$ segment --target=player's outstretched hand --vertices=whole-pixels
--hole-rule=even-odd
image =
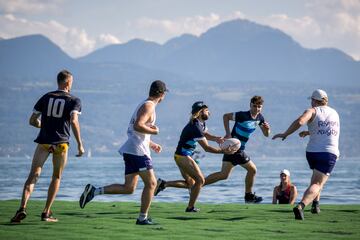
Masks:
[[[299,134],[299,136],[303,138],[309,135],[309,131],[301,131]]]
[[[276,134],[271,138],[274,140],[278,138],[282,138],[280,139],[285,140],[287,136],[285,134],[281,133],[277,134]]]

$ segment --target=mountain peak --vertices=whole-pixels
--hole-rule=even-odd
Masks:
[[[22,36],[10,39],[0,40],[0,72],[6,72],[10,75],[19,74],[22,72],[29,74],[30,72],[35,71],[34,75],[50,76],[59,69],[69,67],[74,63],[72,58],[71,58],[55,44],[43,35],[37,34],[33,35]],[[48,74],[42,74],[46,72]]]
[[[49,39],[43,35],[39,34],[33,34],[31,35],[27,35],[15,37],[16,38],[6,39],[9,41],[19,41],[23,42],[32,43],[37,41],[42,42],[50,42],[52,43],[50,39]]]
[[[270,35],[274,36],[278,39],[280,39],[285,42],[288,42],[292,44],[295,42],[290,36],[279,30],[268,26],[263,25],[243,19],[237,19],[225,22],[224,22],[208,30],[208,31],[201,35],[201,38],[207,39],[210,38],[214,39],[215,38],[231,38],[242,42],[261,38],[264,36],[269,37]]]
[[[159,46],[161,45],[155,42],[141,39],[136,38],[134,39],[133,39],[121,45],[133,46],[134,47],[149,45],[155,46]]]

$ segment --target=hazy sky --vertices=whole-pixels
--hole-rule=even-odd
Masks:
[[[126,1],[120,0],[0,0],[0,38],[9,38],[38,33],[45,35],[58,45],[72,57],[82,56],[94,50],[109,44],[126,42],[134,38],[139,38],[163,43],[173,37],[186,33],[198,35],[222,22],[238,18],[246,19],[260,24],[269,25],[282,30],[291,36],[302,45],[309,48],[334,47],[342,50],[356,59],[360,61],[360,0],[130,0]]]

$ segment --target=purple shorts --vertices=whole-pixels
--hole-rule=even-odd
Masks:
[[[306,152],[306,156],[310,169],[315,169],[325,174],[326,175],[330,175],[335,165],[337,158],[338,157],[334,154],[326,152]]]
[[[148,157],[144,155],[145,156],[139,156],[125,153],[124,152],[123,157],[125,164],[125,175],[126,175],[139,172],[142,171],[153,169],[152,162],[152,160]]]

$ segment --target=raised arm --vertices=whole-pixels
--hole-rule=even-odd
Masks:
[[[308,122],[312,119],[315,114],[315,109],[313,108],[309,108],[311,109],[308,109],[299,117],[294,121],[284,133],[281,133],[274,135],[272,139],[280,138],[283,140],[284,140],[290,135],[300,128],[300,127]]]
[[[75,156],[79,157],[82,156],[85,151],[82,143],[80,131],[80,124],[78,120],[78,114],[77,112],[73,112],[71,115],[70,121],[73,133],[77,143],[78,147],[78,154]]]

